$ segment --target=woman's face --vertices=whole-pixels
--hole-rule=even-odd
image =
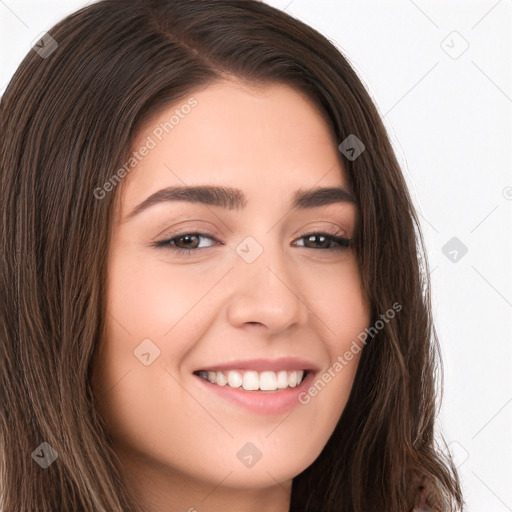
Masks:
[[[260,499],[270,499],[269,487],[288,495],[292,479],[315,461],[332,433],[348,399],[360,355],[336,371],[332,369],[370,322],[354,250],[328,237],[353,237],[357,213],[334,138],[312,102],[284,85],[271,85],[263,89],[252,89],[235,82],[221,82],[203,89],[160,113],[141,130],[134,145],[138,165],[130,169],[120,187],[108,265],[106,333],[94,363],[94,391],[127,475],[152,503],[164,502],[165,489],[172,489],[174,503],[186,508],[212,505],[229,490],[265,492]],[[173,187],[222,187],[221,192],[177,193]],[[306,196],[295,205],[298,195],[331,186],[348,192]],[[224,370],[216,383],[208,382],[197,372]],[[295,371],[308,370],[304,381],[294,387]],[[236,388],[239,383],[248,388],[262,387],[268,390]],[[307,391],[317,382],[316,394]]]

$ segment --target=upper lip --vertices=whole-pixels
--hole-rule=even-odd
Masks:
[[[198,368],[194,371],[237,370],[275,371],[284,370],[290,371],[295,370],[305,370],[315,372],[319,371],[317,365],[312,362],[305,359],[294,357],[284,357],[275,359],[256,358],[258,359],[233,360],[221,363],[209,363],[206,365]]]

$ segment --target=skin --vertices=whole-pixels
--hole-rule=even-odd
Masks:
[[[353,249],[329,250],[327,244],[301,237],[332,229],[340,236],[353,237],[358,213],[353,203],[336,203],[304,210],[290,209],[292,194],[299,188],[342,186],[349,190],[337,144],[322,115],[308,98],[284,85],[249,86],[236,81],[223,81],[193,92],[198,105],[137,165],[119,186],[108,265],[106,329],[94,364],[93,387],[120,460],[123,479],[148,511],[173,512],[261,511],[284,512],[289,509],[292,479],[310,465],[322,451],[345,407],[357,368],[359,353],[309,402],[281,415],[261,415],[241,408],[210,392],[191,372],[212,363],[244,358],[300,356],[316,363],[323,374],[369,324],[369,305],[363,294],[358,266]],[[177,201],[154,205],[126,221],[126,216],[151,194],[167,186],[182,185],[219,185],[240,188],[247,197],[246,207],[237,211],[195,203]],[[206,247],[195,255],[178,255],[169,248],[152,248],[152,242],[168,239],[183,232],[203,231],[214,238],[174,239],[179,248]],[[140,148],[158,124],[165,121],[184,101],[159,113],[140,130],[133,148]],[[264,249],[261,255],[249,265],[234,249],[249,235]],[[143,339],[151,339],[161,354],[147,367],[133,353]],[[248,441],[257,446],[263,456],[254,466],[246,467],[235,455]]]

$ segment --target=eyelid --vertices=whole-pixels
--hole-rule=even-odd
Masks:
[[[217,232],[215,225],[209,222],[199,219],[187,219],[184,225],[182,222],[172,224],[174,225],[179,224],[180,227],[173,228],[172,226],[168,226],[160,231],[150,240],[154,241],[163,238],[168,238],[166,239],[184,234],[196,233],[200,234],[204,234],[206,236],[221,236],[212,234]],[[204,228],[197,228],[198,223],[202,224],[206,224],[209,226]],[[173,231],[174,228],[177,231]],[[207,231],[202,231],[204,229]]]
[[[346,238],[350,238],[345,230],[331,224],[327,227],[318,227],[314,226],[305,228],[302,230],[298,231],[298,235],[293,234],[295,238],[300,238],[312,234],[325,233],[337,237]]]
[[[317,227],[311,226],[297,231],[293,234],[294,240],[313,234],[318,234],[323,233],[342,238],[350,239],[350,237],[345,230],[331,224],[326,227]],[[203,229],[185,226],[177,231],[162,235],[161,233],[152,240],[158,242],[157,237],[162,241],[167,241],[188,234],[196,234],[211,238],[217,241],[219,236]]]

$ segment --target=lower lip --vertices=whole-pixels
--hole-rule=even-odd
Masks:
[[[292,388],[290,387],[283,390],[267,391],[248,391],[241,388],[233,388],[227,385],[223,386],[214,384],[203,378],[196,375],[193,376],[201,381],[206,388],[224,399],[241,406],[253,412],[264,415],[276,415],[285,413],[302,404],[299,400],[299,395],[306,392],[310,385],[316,373],[310,371],[299,385]]]

